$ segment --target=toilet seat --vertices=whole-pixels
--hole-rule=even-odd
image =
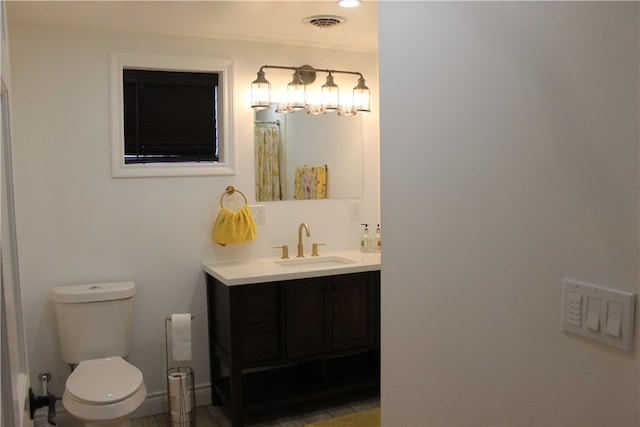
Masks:
[[[72,415],[87,421],[112,420],[128,416],[140,406],[146,397],[146,388],[144,384],[142,374],[139,369],[117,356],[108,358],[87,360],[80,362],[68,378],[63,396],[63,405]]]
[[[67,379],[66,389],[76,400],[84,403],[97,405],[115,403],[126,399],[135,393],[143,383],[143,376],[139,369],[130,364],[120,357],[112,357],[82,361]]]

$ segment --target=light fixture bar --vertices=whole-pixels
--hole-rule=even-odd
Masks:
[[[267,65],[266,65],[260,67],[260,71],[271,68],[274,69],[282,69],[295,71],[296,70],[308,71],[330,73],[339,73],[357,75],[362,77],[361,73],[356,71],[352,71],[329,69],[320,69],[316,68],[306,65],[298,67],[292,66]]]

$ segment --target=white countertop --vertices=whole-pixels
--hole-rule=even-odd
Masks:
[[[359,251],[335,251],[321,254],[318,258],[306,255],[304,260],[309,262],[318,261],[318,265],[310,264],[294,265],[299,259],[294,257],[290,258],[291,265],[284,266],[277,263],[283,260],[277,257],[268,257],[237,261],[203,263],[203,270],[208,274],[214,277],[224,284],[230,286],[288,280],[380,270],[381,266],[381,253],[363,253]],[[329,260],[336,257],[345,258],[353,262],[344,264],[328,265],[323,265],[323,260]]]

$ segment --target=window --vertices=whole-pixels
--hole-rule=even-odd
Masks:
[[[176,57],[113,53],[111,59],[112,145],[112,176],[117,177],[196,175],[228,175],[234,173],[231,134],[230,63],[206,58]]]
[[[217,161],[217,95],[218,73],[177,72],[123,69],[124,117],[124,133],[125,163],[190,162]]]

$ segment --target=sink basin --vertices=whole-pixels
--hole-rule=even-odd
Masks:
[[[319,257],[297,258],[279,260],[274,262],[279,265],[287,268],[298,269],[316,269],[326,267],[331,267],[356,263],[356,261],[340,256],[321,256]]]

